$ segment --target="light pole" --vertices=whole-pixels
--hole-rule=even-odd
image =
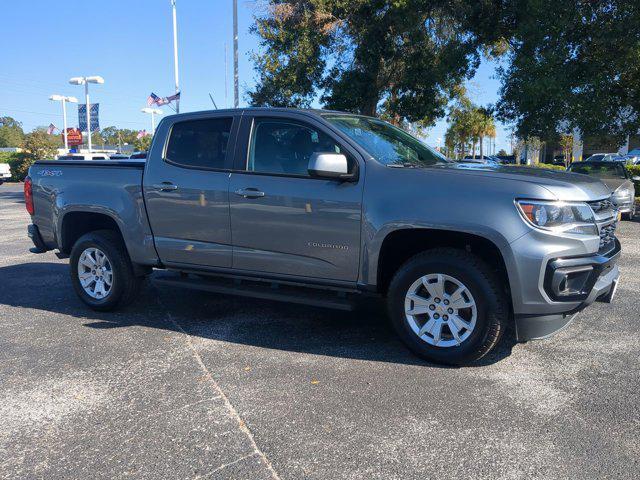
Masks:
[[[146,107],[141,109],[141,112],[146,113],[151,115],[151,131],[152,135],[154,134],[155,130],[155,115],[161,115],[163,114],[162,110],[159,109],[149,108]]]
[[[80,85],[84,85],[85,89],[86,118],[87,128],[88,148],[90,153],[92,148],[91,135],[90,110],[88,83],[104,84],[104,79],[100,76],[88,76],[86,77],[74,77],[69,80],[69,84]]]
[[[177,20],[176,11],[176,0],[171,0],[172,11],[173,29],[173,42],[174,64],[175,90],[176,95],[179,91],[179,82],[178,59]],[[179,109],[180,99],[176,99],[176,113],[179,113]]]
[[[48,98],[53,101],[60,101],[62,105],[63,115],[63,135],[64,141],[65,151],[68,152],[67,127],[66,102],[77,103],[78,101],[76,97],[59,95],[55,94],[57,95],[52,95]]]

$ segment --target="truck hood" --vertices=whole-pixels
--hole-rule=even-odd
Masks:
[[[507,180],[529,182],[543,187],[552,193],[558,200],[575,201],[591,201],[610,197],[612,189],[598,179],[584,175],[538,168],[498,165],[491,165],[472,163],[451,163],[449,164],[441,164],[428,168],[435,168],[467,175],[473,175],[481,177],[489,176]]]

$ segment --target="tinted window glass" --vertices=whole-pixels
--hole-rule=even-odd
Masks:
[[[372,118],[359,116],[326,114],[324,118],[342,131],[356,142],[377,160],[386,165],[397,167],[421,167],[433,165],[439,163],[447,163],[447,158],[404,131],[386,122]]]
[[[256,120],[253,131],[248,166],[248,170],[265,173],[274,173],[296,175],[308,175],[308,165],[312,152],[340,153],[340,148],[329,136],[315,129],[299,124],[284,121],[268,120]]]
[[[207,119],[180,122],[173,125],[167,149],[166,158],[171,161],[188,167],[211,168],[221,169],[225,167],[225,161],[232,122],[232,118],[213,118]]]

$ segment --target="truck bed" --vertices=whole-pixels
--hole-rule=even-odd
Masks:
[[[132,260],[144,264],[153,264],[158,262],[143,201],[142,183],[145,160],[44,160],[35,162],[30,171],[33,188],[34,211],[33,222],[38,228],[46,249],[58,248],[66,253],[69,249],[68,241],[73,235],[72,226],[88,222],[90,214],[98,214],[108,218],[117,225],[122,234]]]

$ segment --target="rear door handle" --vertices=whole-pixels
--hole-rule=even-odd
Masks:
[[[152,185],[153,189],[163,191],[173,191],[178,189],[178,186],[170,182],[162,182],[164,183],[156,184]]]
[[[246,188],[242,189],[239,189],[234,192],[236,195],[241,196],[245,198],[257,198],[264,197],[265,193],[255,188]]]

